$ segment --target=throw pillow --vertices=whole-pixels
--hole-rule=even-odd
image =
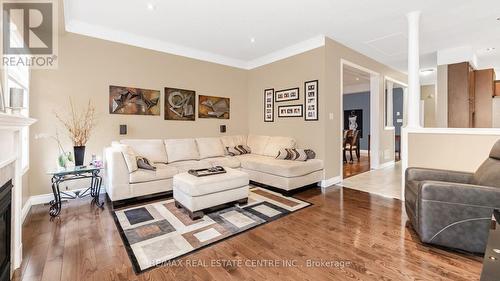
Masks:
[[[307,159],[315,159],[316,155],[316,153],[311,149],[306,149],[304,150],[307,155]]]
[[[131,173],[137,170],[138,170],[137,160],[137,156],[135,152],[130,146],[121,144],[122,145],[118,145],[118,146],[124,157],[129,173]]]
[[[137,156],[137,165],[139,169],[142,169],[155,171],[156,169],[157,168],[153,166],[147,158],[139,156],[138,158]]]
[[[287,160],[301,161],[305,161],[308,160],[308,155],[304,149],[288,149],[284,148],[286,149],[280,149],[277,156],[276,155],[276,159]]]
[[[251,148],[245,145],[238,145],[234,147],[226,147],[226,149],[229,155],[232,156],[247,154],[250,154],[251,152]]]

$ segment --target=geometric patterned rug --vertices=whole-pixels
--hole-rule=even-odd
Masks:
[[[132,263],[135,273],[139,273],[158,266],[167,265],[174,259],[181,257],[230,237],[279,218],[311,205],[310,203],[294,198],[285,196],[262,188],[250,186],[248,204],[228,206],[210,213],[206,213],[203,218],[193,221],[189,217],[185,210],[176,208],[172,199],[114,211],[113,213],[117,227]]]

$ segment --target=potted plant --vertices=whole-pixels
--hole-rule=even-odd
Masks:
[[[89,139],[91,135],[93,129],[95,125],[95,108],[90,100],[89,101],[87,107],[83,109],[82,113],[75,112],[73,104],[70,98],[70,105],[71,113],[69,118],[65,118],[60,115],[56,112],[55,114],[57,119],[62,123],[68,132],[69,136],[73,143],[74,149],[74,158],[76,166],[82,166],[84,162],[85,146]]]

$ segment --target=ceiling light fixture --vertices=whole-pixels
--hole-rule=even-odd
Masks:
[[[253,37],[251,37],[250,40],[251,43],[255,43],[255,38]]]
[[[485,49],[486,52],[490,52],[496,49],[494,47],[490,47]]]
[[[152,3],[148,3],[147,5],[147,9],[151,11],[155,10],[156,8],[156,6]]]
[[[420,74],[424,75],[428,75],[434,72],[434,69],[424,69],[426,70],[422,70],[421,69]]]

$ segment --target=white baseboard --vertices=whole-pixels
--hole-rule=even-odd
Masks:
[[[22,209],[22,222],[23,224],[32,206],[49,203],[50,201],[54,199],[54,197],[53,193],[47,193],[49,194],[45,194],[30,196],[24,205]],[[83,188],[79,189],[69,190],[69,192],[79,191],[83,191],[87,188]],[[106,193],[106,189],[102,185],[100,192],[102,194]],[[65,191],[67,190],[62,190]]]
[[[320,182],[320,186],[323,188],[332,186],[341,182],[341,178],[342,177],[339,176],[335,177],[323,180]]]
[[[368,155],[369,153],[369,151],[367,150],[360,150],[360,154],[363,155]]]
[[[32,205],[31,202],[31,197],[29,197],[26,202],[22,208],[22,212],[21,215],[22,215],[21,219],[21,223],[25,223],[24,222],[30,210]]]

